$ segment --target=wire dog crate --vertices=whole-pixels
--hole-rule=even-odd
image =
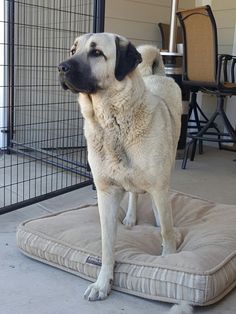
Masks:
[[[59,85],[57,75],[57,65],[68,56],[70,47],[75,37],[83,33],[101,30],[103,19],[101,12],[104,8],[104,1],[80,0],[4,0],[0,5],[0,104],[0,214],[22,207],[59,194],[91,184],[92,178],[87,163],[86,143],[83,133],[83,123],[76,97],[68,92],[63,91]]]

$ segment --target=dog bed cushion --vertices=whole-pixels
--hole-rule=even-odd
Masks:
[[[149,196],[145,194],[139,196],[137,218],[137,225],[128,230],[121,222],[125,214],[123,210],[119,218],[117,240],[115,250],[116,254],[115,258],[114,279],[113,289],[150,299],[171,302],[178,302],[178,300],[184,300],[194,305],[206,305],[214,303],[226,295],[236,284],[236,206],[217,204],[195,197],[172,191],[169,196],[172,204],[174,220],[177,230],[181,233],[182,239],[176,254],[171,254],[164,257],[160,256],[161,252],[161,243],[160,228],[155,226],[155,221]],[[101,248],[100,225],[97,205],[87,205],[79,208],[52,214],[36,219],[29,220],[19,225],[17,233],[17,243],[20,250],[26,255],[32,258],[62,269],[92,281],[96,281],[101,265]]]

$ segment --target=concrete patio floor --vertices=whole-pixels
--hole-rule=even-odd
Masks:
[[[17,249],[15,241],[15,232],[18,224],[22,221],[52,212],[76,207],[81,204],[86,203],[96,202],[96,194],[89,186],[40,203],[23,208],[11,213],[0,216],[0,314],[125,314],[139,314],[148,312],[148,314],[166,313],[172,305],[159,302],[155,302],[113,291],[107,300],[99,302],[89,302],[83,299],[83,294],[89,282],[73,275],[30,259],[21,254]],[[181,161],[177,160],[172,179],[172,189],[196,195],[219,202],[231,204],[236,204],[236,162],[232,161],[236,158],[236,153],[225,151],[220,151],[216,148],[206,148],[203,155],[197,155],[195,162],[188,162],[186,171],[181,169]],[[213,306],[195,308],[194,313],[236,314],[236,288],[228,296]]]

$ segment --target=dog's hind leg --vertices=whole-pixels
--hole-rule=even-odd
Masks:
[[[152,207],[156,222],[156,226],[159,227],[160,227],[160,221],[158,211],[158,209],[157,209],[154,201],[152,197]]]
[[[100,190],[97,185],[98,205],[100,218],[101,228],[102,250],[102,264],[101,269],[96,282],[90,285],[85,292],[84,297],[91,301],[101,300],[107,297],[110,291],[113,280],[114,256],[114,250],[116,234],[117,224],[117,219],[119,206],[124,193],[122,189],[112,186],[105,191]]]
[[[129,228],[135,225],[136,223],[137,204],[138,195],[137,193],[129,192],[128,210],[127,211],[126,215],[123,221],[123,224]]]
[[[169,201],[168,194],[168,190],[166,189],[160,188],[162,189],[157,189],[153,191],[151,193],[155,206],[153,206],[155,217],[159,217],[160,225],[161,229],[162,241],[163,248],[162,255],[170,254],[176,252],[176,240],[175,233],[173,225],[172,209]]]

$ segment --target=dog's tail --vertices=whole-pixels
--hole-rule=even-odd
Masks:
[[[142,45],[137,47],[138,52],[140,53],[142,57],[142,61],[138,66],[138,68],[142,76],[157,75],[161,76],[165,76],[165,69],[161,54],[160,53],[160,49],[154,46],[150,45]]]
[[[193,312],[193,307],[187,303],[186,302],[182,302],[179,304],[177,304],[172,307],[168,313],[169,314],[192,314]]]

